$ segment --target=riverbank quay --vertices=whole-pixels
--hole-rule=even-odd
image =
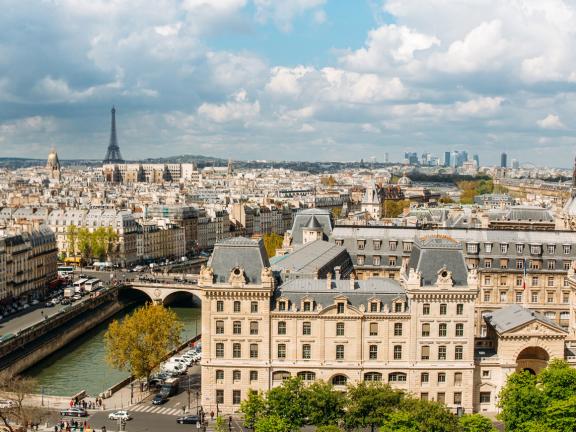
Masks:
[[[61,348],[90,329],[122,310],[126,306],[118,302],[118,287],[111,287],[101,289],[90,294],[90,298],[70,306],[56,314],[48,317],[42,321],[19,331],[11,337],[2,341],[0,345],[0,370],[8,369],[14,373],[20,373]]]

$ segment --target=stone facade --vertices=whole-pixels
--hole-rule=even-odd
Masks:
[[[249,389],[267,391],[289,376],[301,377],[306,383],[321,378],[344,392],[347,384],[365,380],[383,381],[426,399],[444,402],[452,410],[495,412],[498,393],[510,371],[528,369],[536,372],[552,358],[563,358],[568,332],[558,323],[519,305],[512,305],[484,317],[488,332],[482,337],[475,337],[475,314],[481,281],[477,269],[469,269],[459,241],[442,236],[430,236],[414,240],[411,252],[397,279],[385,278],[357,279],[353,272],[349,279],[333,278],[330,273],[323,279],[301,275],[282,281],[281,276],[272,273],[260,243],[240,238],[218,243],[208,265],[202,269],[198,285],[202,298],[203,359],[202,364],[202,405],[206,411],[236,412]]]

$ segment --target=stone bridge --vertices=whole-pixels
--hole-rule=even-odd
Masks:
[[[187,282],[162,278],[153,281],[145,280],[136,280],[124,281],[121,288],[128,289],[134,289],[145,293],[153,302],[161,304],[171,295],[175,293],[187,293],[192,295],[199,299],[201,298],[201,291],[198,287],[197,282],[198,275],[193,275],[192,279],[188,274]]]

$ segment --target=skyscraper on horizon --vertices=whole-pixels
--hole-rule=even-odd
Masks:
[[[107,149],[106,155],[103,161],[104,164],[125,163],[121,155],[119,147],[117,140],[116,127],[115,115],[116,111],[114,105],[111,110],[111,129],[109,145]]]
[[[507,153],[503,152],[501,154],[501,160],[500,167],[502,168],[506,168],[507,166]]]

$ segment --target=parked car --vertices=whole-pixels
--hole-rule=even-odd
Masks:
[[[199,421],[199,417],[195,415],[187,415],[189,416],[178,417],[177,419],[177,423],[182,424],[197,424]]]
[[[53,302],[49,301],[50,302],[46,302],[45,307],[50,308],[50,307],[54,307],[56,305]]]
[[[127,421],[131,419],[131,417],[128,412],[124,410],[120,410],[109,414],[108,418],[111,420],[122,420]]]
[[[168,401],[168,398],[164,395],[159,393],[155,395],[155,396],[152,400],[152,404],[155,405],[159,405],[163,404]]]
[[[83,417],[88,416],[88,415],[87,411],[82,408],[74,407],[65,410],[61,410],[60,413],[61,416],[79,417]]]

